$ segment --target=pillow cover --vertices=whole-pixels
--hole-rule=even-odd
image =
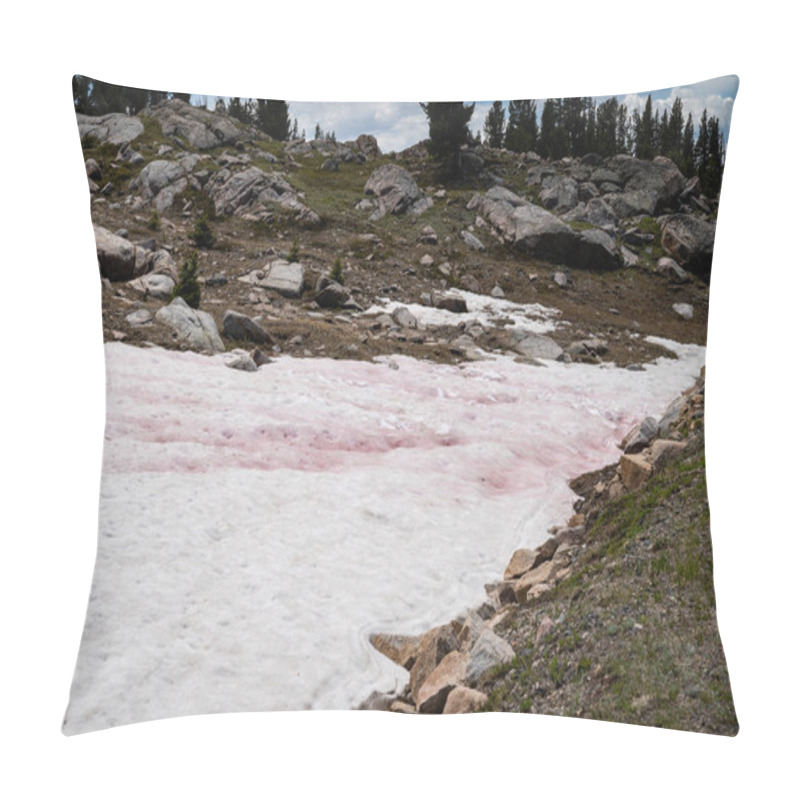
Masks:
[[[509,711],[566,715],[734,735],[738,729],[715,612],[703,435],[705,337],[715,226],[736,77],[638,95],[484,102],[320,106],[236,97],[208,98],[121,87],[76,75],[73,87],[101,277],[107,380],[107,417],[95,572],[63,732],[73,734],[178,715],[240,711],[368,708],[415,714]]]

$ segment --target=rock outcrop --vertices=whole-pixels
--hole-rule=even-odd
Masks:
[[[429,208],[433,201],[422,192],[410,172],[395,164],[385,164],[377,169],[371,174],[364,187],[364,193],[369,196],[375,196],[378,201],[378,207],[370,218],[378,220],[387,214],[399,214],[409,212],[415,214],[420,214]]]
[[[255,166],[235,172],[228,168],[224,168],[214,173],[207,181],[205,189],[214,203],[217,214],[222,216],[231,215],[254,221],[271,219],[277,210],[287,212],[297,221],[305,224],[318,225],[321,217],[303,203],[299,194],[282,175],[275,173],[267,173]]]

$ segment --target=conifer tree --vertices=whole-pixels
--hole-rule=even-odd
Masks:
[[[658,153],[656,141],[657,132],[656,123],[653,116],[652,101],[651,95],[648,96],[643,113],[639,116],[638,109],[634,112],[635,157],[639,159],[651,159]]]
[[[686,177],[693,177],[696,173],[694,162],[694,125],[691,112],[689,114],[683,132],[681,153],[682,171]]]
[[[198,271],[198,261],[196,251],[192,251],[189,257],[183,264],[179,272],[178,282],[170,295],[171,300],[177,297],[181,297],[189,306],[195,309],[200,308],[201,290],[197,275]]]
[[[484,124],[484,130],[487,146],[494,148],[498,148],[503,147],[505,123],[505,111],[501,101],[495,101],[487,115]]]
[[[475,103],[468,105],[461,102],[431,102],[420,104],[429,121],[429,149],[432,156],[441,161],[445,169],[454,174],[460,173],[460,147],[471,141],[468,124],[474,110]]]
[[[506,148],[515,152],[529,152],[535,149],[539,133],[536,109],[536,102],[529,100],[512,100],[509,104],[509,118],[504,141]]]

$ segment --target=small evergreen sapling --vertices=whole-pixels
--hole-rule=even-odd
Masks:
[[[170,301],[180,296],[191,308],[198,309],[200,305],[201,291],[197,276],[198,270],[198,260],[196,251],[192,251],[189,257],[183,264],[179,272],[178,282],[170,296]]]
[[[341,259],[337,257],[329,275],[330,279],[341,285],[344,285],[345,279],[344,269],[342,265]]]
[[[207,217],[204,212],[196,221],[193,231],[190,236],[196,247],[207,249],[211,249],[216,242],[216,238],[208,223]]]

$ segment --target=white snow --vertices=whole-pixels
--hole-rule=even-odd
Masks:
[[[462,297],[466,302],[468,311],[464,313],[455,313],[445,310],[414,303],[407,304],[382,297],[382,305],[374,305],[367,309],[364,314],[392,313],[398,308],[404,306],[425,326],[444,326],[455,327],[462,323],[477,322],[487,328],[493,327],[501,322],[508,328],[515,328],[533,333],[544,334],[551,332],[557,327],[560,311],[537,304],[522,304],[481,294],[477,294],[464,290],[445,292],[446,296],[452,295]]]
[[[515,547],[540,544],[550,526],[568,519],[574,498],[565,481],[618,458],[617,442],[645,415],[660,416],[670,401],[692,383],[704,361],[704,348],[669,344],[681,357],[662,360],[640,372],[576,364],[535,367],[504,357],[454,368],[396,356],[397,371],[385,364],[282,357],[251,374],[227,368],[221,358],[107,343],[107,422],[95,573],[65,726],[68,734],[150,719],[209,712],[352,707],[374,690],[401,688],[408,675],[368,645],[373,631],[418,633],[483,601],[483,583],[498,579]]]

